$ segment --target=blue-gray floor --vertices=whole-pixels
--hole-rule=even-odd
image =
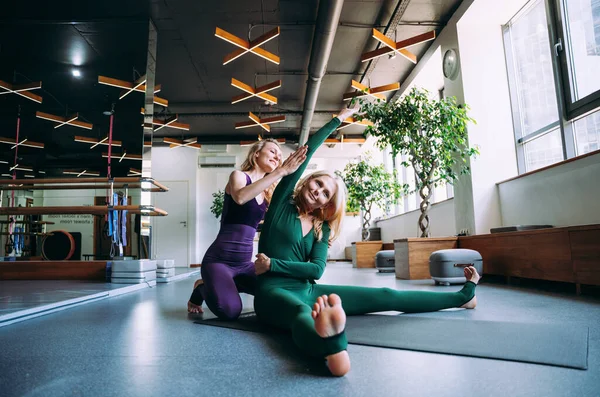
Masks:
[[[484,283],[478,287],[478,306],[476,310],[461,310],[422,314],[428,316],[507,321],[581,324],[590,327],[589,369],[585,371],[540,365],[350,345],[352,370],[345,378],[328,378],[321,363],[308,360],[293,348],[288,348],[288,336],[271,336],[195,324],[195,316],[187,314],[185,305],[194,281],[193,277],[181,281],[165,284],[94,302],[0,328],[0,396],[202,396],[206,395],[243,396],[340,396],[344,395],[365,396],[598,396],[600,387],[600,303],[597,298],[575,296],[571,293],[545,292],[539,289]],[[329,264],[322,283],[393,287],[399,289],[454,290],[459,287],[434,287],[431,281],[397,281],[392,274],[381,275],[370,269],[353,269],[347,264]],[[244,295],[245,304],[251,309],[251,297]]]

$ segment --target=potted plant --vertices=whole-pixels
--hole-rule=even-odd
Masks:
[[[382,165],[374,165],[370,156],[366,155],[353,162],[347,164],[342,172],[337,170],[336,174],[341,177],[346,185],[348,192],[347,208],[361,210],[363,214],[362,225],[362,241],[352,242],[352,254],[353,264],[357,267],[375,267],[374,259],[376,253],[382,249],[382,242],[379,238],[375,241],[367,241],[370,233],[369,227],[371,220],[371,212],[374,206],[388,212],[390,204],[395,204],[407,187],[396,182],[395,175],[388,173]]]
[[[375,102],[361,101],[361,116],[371,121],[373,125],[367,127],[366,132],[378,138],[377,145],[383,149],[389,147],[394,157],[399,154],[405,154],[409,160],[402,165],[412,165],[415,172],[416,188],[421,198],[420,208],[421,212],[418,222],[422,237],[430,237],[428,210],[434,187],[445,182],[452,183],[457,180],[458,176],[470,172],[469,157],[478,154],[477,149],[468,147],[467,122],[476,122],[466,114],[469,109],[467,105],[458,105],[454,97],[437,100],[431,98],[427,90],[415,88],[398,101],[383,102],[379,100]]]
[[[217,219],[220,219],[223,210],[224,198],[224,190],[218,190],[218,191],[212,194],[213,200],[212,205],[210,208],[211,213],[214,214]]]
[[[402,185],[397,182],[395,176],[387,172],[382,164],[378,165],[373,164],[370,155],[362,156],[358,161],[348,163],[342,172],[336,170],[336,174],[341,177],[346,185],[348,191],[347,208],[358,210],[362,210],[363,214],[362,235],[363,242],[369,238],[369,229],[372,213],[373,205],[388,213],[390,204],[396,204],[404,191],[408,185]]]
[[[434,187],[442,183],[452,183],[457,180],[458,176],[470,172],[469,158],[479,153],[476,149],[468,147],[467,123],[475,121],[467,115],[469,109],[467,105],[458,105],[454,97],[438,100],[432,99],[426,90],[413,88],[408,94],[396,101],[385,102],[381,101],[373,102],[361,101],[362,117],[374,123],[365,130],[378,139],[377,144],[380,148],[390,148],[394,157],[399,154],[405,155],[407,159],[403,166],[412,165],[415,172],[415,188],[421,199],[418,223],[421,238],[400,238],[394,240],[396,277],[403,279],[419,279],[430,278],[428,258],[430,253],[442,249],[457,248],[457,237],[430,238],[429,217],[430,200]]]

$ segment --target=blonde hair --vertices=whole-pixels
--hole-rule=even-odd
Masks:
[[[271,138],[267,138],[258,141],[251,146],[248,152],[247,156],[245,160],[241,166],[241,171],[250,171],[257,167],[256,160],[256,153],[260,152],[268,142],[275,144],[278,148],[282,149],[281,148],[280,144],[275,140]],[[264,196],[267,203],[270,203],[276,184],[276,182],[264,190]],[[279,161],[279,167],[282,163],[282,160]]]
[[[336,183],[337,189],[330,199],[328,203],[324,208],[320,208],[312,211],[314,232],[318,240],[322,240],[322,231],[323,223],[326,221],[330,228],[329,244],[340,236],[342,221],[345,215],[346,201],[346,187],[344,183],[340,178],[329,172],[325,171],[317,171],[306,176],[299,181],[293,193],[293,199],[301,215],[308,213],[302,209],[306,207],[303,196],[300,194],[310,180],[316,178],[323,176],[328,176]]]

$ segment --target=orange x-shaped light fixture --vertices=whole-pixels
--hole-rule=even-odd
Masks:
[[[353,117],[349,117],[342,121],[341,125],[336,129],[339,130],[345,128],[351,125],[371,126],[374,124],[370,121],[365,119],[361,120],[358,120]],[[333,117],[337,116],[338,115],[334,114]]]
[[[68,117],[67,118],[46,113],[38,111],[36,111],[36,117],[52,121],[58,123],[54,128],[56,129],[65,125],[69,125],[86,129],[93,129],[93,124],[85,122],[79,121],[77,120],[78,116],[78,112]]]
[[[397,42],[395,42],[374,28],[373,31],[372,36],[385,46],[379,49],[362,54],[361,59],[361,63],[378,57],[393,53],[396,53],[401,55],[416,65],[417,61],[416,56],[405,48],[435,39],[436,35],[435,31],[428,32]]]
[[[127,176],[140,176],[142,175],[142,171],[138,169],[133,168],[129,168],[129,172]]]
[[[27,138],[22,140],[18,142],[14,139],[10,138],[0,137],[0,143],[2,143],[14,145],[10,148],[13,149],[19,146],[31,147],[36,148],[44,148],[44,144],[36,142],[30,141]]]
[[[349,100],[356,97],[369,96],[386,102],[385,96],[381,93],[398,90],[401,87],[399,82],[371,88],[356,81],[352,79],[351,86],[358,91],[343,94],[343,100]]]
[[[111,153],[111,158],[117,159],[118,158],[120,163],[123,159],[127,160],[137,160],[142,161],[142,155],[128,154],[125,152],[121,153],[123,154]],[[102,156],[104,158],[109,158],[108,153],[103,153]]]
[[[267,92],[277,88],[281,87],[281,79],[268,84],[255,88],[252,87],[232,77],[231,85],[247,93],[236,96],[232,98],[232,104],[234,104],[253,97],[257,97],[269,102],[272,104],[277,104],[277,98],[267,93]]]
[[[168,118],[163,121],[154,117],[152,122],[153,126],[158,126],[153,131],[157,131],[165,127],[168,127],[183,130],[189,131],[190,127],[190,124],[181,123],[177,122],[178,118],[177,114]],[[141,114],[144,115],[145,113],[145,108],[141,108]]]
[[[12,93],[19,95],[38,103],[42,103],[43,98],[40,96],[29,92],[30,90],[39,89],[43,86],[41,81],[18,85],[13,85],[4,81],[0,80],[0,87],[6,91],[1,91],[0,95]]]
[[[282,122],[286,119],[285,115],[269,117],[265,118],[260,118],[253,113],[249,112],[250,121],[243,122],[239,122],[235,124],[235,129],[247,128],[250,127],[259,126],[265,130],[265,131],[270,132],[270,124]]]
[[[99,145],[104,145],[108,146],[109,144],[108,142],[109,138],[108,136],[100,140],[98,139],[80,136],[75,136],[73,141],[91,144],[93,145],[89,148],[92,149]],[[115,146],[118,147],[122,146],[122,141],[112,140],[111,145],[111,146]]]
[[[15,164],[15,165],[9,168],[9,171],[17,170],[24,171],[32,172],[33,170],[33,168],[29,168],[29,167],[23,165]]]
[[[278,26],[255,39],[249,42],[234,35],[216,26],[215,36],[231,43],[239,48],[226,56],[223,61],[223,66],[231,62],[241,56],[249,52],[261,57],[273,63],[278,64],[280,63],[280,58],[272,53],[260,48],[260,46],[271,40],[280,34],[280,29]]]
[[[169,143],[171,149],[181,147],[191,147],[196,149],[200,149],[201,145],[197,143],[197,138],[192,138],[180,140],[172,138],[164,137],[162,142]]]
[[[83,171],[71,170],[64,170],[62,174],[77,175],[77,177],[86,176],[96,176],[96,177],[100,176],[100,173],[96,172],[89,171],[84,169]]]
[[[123,98],[133,91],[145,93],[146,85],[145,87],[146,80],[146,76],[144,75],[132,83],[127,81],[116,79],[104,76],[98,76],[98,82],[102,84],[124,89],[120,92],[119,100]],[[166,107],[168,107],[168,101],[169,100],[155,96],[154,97],[153,103]],[[158,93],[161,89],[161,85],[157,84],[155,87],[154,93]]]

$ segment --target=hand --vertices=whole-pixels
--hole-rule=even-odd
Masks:
[[[270,258],[265,255],[261,253],[260,253],[256,255],[257,258],[255,262],[255,271],[256,275],[260,275],[270,271],[271,266],[271,262]]]
[[[308,148],[306,145],[300,147],[286,159],[283,163],[280,168],[284,175],[289,175],[295,172],[299,167],[306,159],[306,155]]]
[[[349,117],[356,113],[360,110],[360,103],[357,101],[352,108],[345,108],[340,111],[337,117],[342,121],[343,121]]]

